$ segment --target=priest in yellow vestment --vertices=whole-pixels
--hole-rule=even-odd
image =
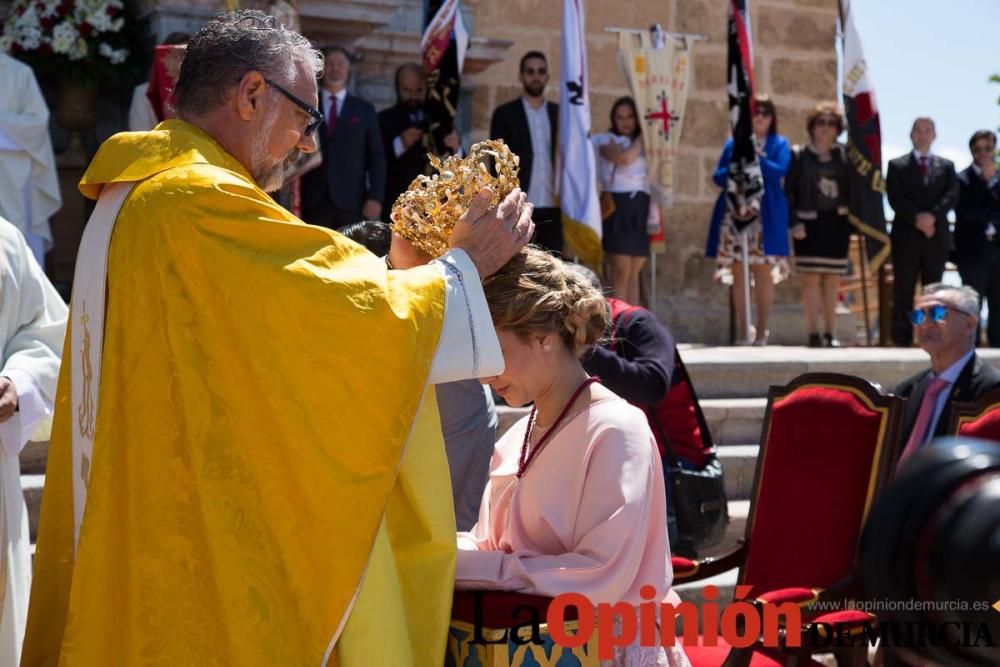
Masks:
[[[335,232],[303,224],[265,194],[279,185],[287,159],[315,149],[318,124],[316,76],[323,64],[306,40],[258,12],[243,11],[214,18],[190,41],[177,88],[179,117],[148,132],[116,134],[103,145],[80,183],[82,193],[99,201],[81,247],[56,403],[23,665],[441,665],[450,606],[455,547],[447,468],[430,384],[498,373],[503,361],[478,281],[504,264],[531,236],[531,207],[518,190],[489,212],[483,196],[455,228],[449,253],[427,265],[400,272]]]

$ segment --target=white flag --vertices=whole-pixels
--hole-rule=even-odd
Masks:
[[[590,142],[590,112],[583,0],[564,0],[562,56],[562,69],[559,125],[560,203],[565,241],[569,249],[584,263],[592,267],[599,267],[601,256],[601,219],[598,199],[595,155]]]

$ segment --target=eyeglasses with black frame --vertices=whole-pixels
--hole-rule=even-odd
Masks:
[[[263,81],[275,89],[290,101],[308,114],[312,119],[303,132],[306,137],[311,136],[316,129],[324,121],[324,116],[316,109],[302,100],[286,89],[270,80],[266,78]]]
[[[946,319],[948,311],[951,310],[967,316],[974,317],[974,315],[956,307],[939,304],[935,304],[927,307],[911,310],[907,315],[912,325],[918,326],[929,320],[936,323],[944,321]]]

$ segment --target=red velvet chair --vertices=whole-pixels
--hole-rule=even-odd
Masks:
[[[967,436],[1000,442],[1000,389],[994,389],[973,402],[965,403],[955,403],[952,410],[948,433],[959,436]]]
[[[875,618],[867,613],[850,611],[817,612],[810,605],[816,601],[842,602],[856,595],[853,577],[856,551],[862,527],[875,496],[889,478],[900,449],[899,435],[904,401],[873,384],[851,376],[819,373],[802,375],[787,386],[770,388],[745,536],[737,550],[721,558],[698,561],[674,558],[675,584],[701,580],[739,566],[738,585],[749,586],[747,598],[763,609],[763,605],[790,602],[800,606],[803,620],[802,647],[733,649],[721,663],[717,653],[693,647],[685,648],[694,667],[746,666],[763,653],[785,664],[809,665],[812,653],[831,652],[830,648],[809,646],[810,624],[843,623],[852,631],[863,631]],[[840,665],[867,665],[864,647],[836,651]]]

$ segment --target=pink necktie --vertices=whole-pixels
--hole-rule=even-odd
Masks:
[[[909,438],[899,460],[899,465],[912,454],[926,441],[928,428],[935,411],[938,397],[951,383],[940,378],[934,378],[930,382],[923,397],[918,414]]]

